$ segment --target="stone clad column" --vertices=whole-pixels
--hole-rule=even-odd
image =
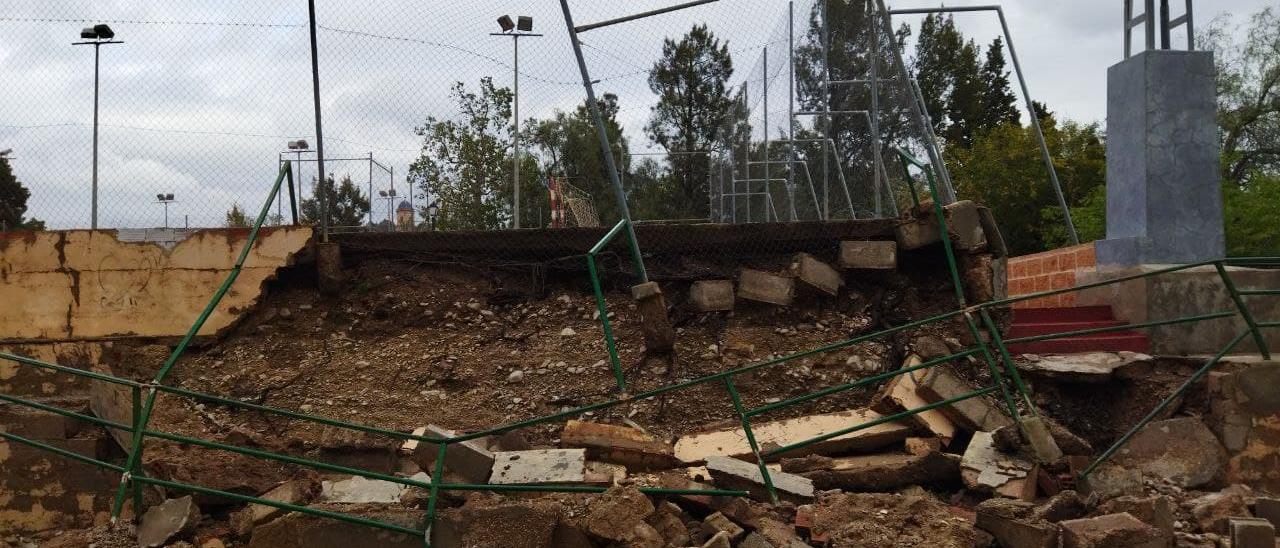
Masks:
[[[1216,115],[1215,70],[1213,52],[1154,50],[1138,54],[1108,68],[1107,169],[1107,239],[1097,242],[1098,265],[1120,266],[1189,263],[1225,256],[1222,197],[1219,172],[1220,154]]]

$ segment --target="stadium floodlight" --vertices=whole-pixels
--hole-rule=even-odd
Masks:
[[[91,194],[91,229],[98,229],[98,144],[99,74],[100,46],[107,44],[117,44],[123,42],[111,40],[115,37],[115,33],[107,24],[99,24],[92,27],[81,29],[80,38],[87,41],[73,43],[73,45],[94,45],[94,97]]]
[[[513,30],[516,26],[512,19],[509,15],[502,15],[497,21],[501,28],[503,32],[509,32]]]
[[[169,205],[175,202],[175,195],[172,193],[159,193],[156,195],[157,203],[162,204],[164,208],[164,228],[169,228]]]
[[[531,32],[533,29],[533,18],[530,16],[519,16],[517,24],[517,30],[523,32]]]
[[[512,120],[513,124],[512,137],[512,183],[513,196],[512,209],[513,213],[512,222],[512,228],[521,228],[521,207],[520,164],[522,153],[520,141],[519,96],[519,38],[526,37],[539,37],[543,35],[531,32],[533,28],[533,17],[520,15],[515,22],[509,15],[504,15],[499,18],[498,22],[502,29],[502,33],[489,33],[495,36],[510,36],[513,40],[513,113]]]
[[[309,150],[309,143],[305,140],[300,139],[298,140],[288,142],[288,150]]]

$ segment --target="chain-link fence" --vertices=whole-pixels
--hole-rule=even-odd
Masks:
[[[332,230],[491,229],[519,227],[609,226],[621,216],[593,121],[585,107],[583,81],[559,4],[549,0],[439,4],[381,0],[353,4],[319,0],[315,7],[315,40],[325,174],[319,177],[309,11],[305,0],[264,4],[244,1],[177,0],[160,4],[91,4],[62,1],[10,5],[0,15],[0,65],[5,75],[4,101],[0,101],[0,149],[13,148],[9,160],[16,177],[31,193],[25,216],[53,228],[85,228],[96,218],[99,228],[210,227],[242,224],[236,213],[256,208],[281,161],[294,161],[304,220],[317,223],[321,216],[317,188],[324,188]],[[895,37],[875,2],[724,0],[580,33],[579,38],[634,220],[745,222],[892,217],[902,203],[900,172],[889,148],[924,146]],[[577,1],[567,3],[578,26],[673,5],[659,0],[621,3]],[[80,38],[83,28],[106,24],[115,36]],[[280,203],[272,222],[287,222],[288,204]],[[519,15],[532,16],[532,32],[521,31]],[[505,14],[514,18],[509,33],[496,20]]]

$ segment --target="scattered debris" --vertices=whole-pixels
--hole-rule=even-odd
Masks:
[[[154,548],[167,545],[172,541],[181,539],[191,534],[195,529],[201,518],[201,511],[191,496],[185,496],[180,498],[170,499],[148,509],[142,516],[137,533],[138,545],[143,548]]]
[[[637,470],[673,468],[677,464],[672,445],[635,428],[571,420],[565,424],[561,437],[561,446],[569,448],[585,448],[589,459],[626,465],[628,468]]]
[[[724,489],[748,491],[755,500],[770,500],[770,496],[758,465],[733,458],[718,456],[711,456],[706,459],[706,467],[716,486]],[[814,485],[808,478],[780,471],[770,471],[770,478],[775,492],[780,500],[786,500],[794,502],[802,502],[812,499],[814,495]]]
[[[985,432],[975,432],[972,439],[961,460],[961,476],[966,486],[973,489],[1022,500],[1031,500],[1035,498],[1037,465],[1020,457],[1004,454],[997,450],[992,434]]]

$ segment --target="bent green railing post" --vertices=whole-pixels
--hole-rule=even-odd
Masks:
[[[261,206],[259,213],[242,249],[232,269],[195,321],[156,374],[148,388],[147,396],[141,412],[140,428],[135,429],[125,468],[130,471],[138,464],[143,442],[143,431],[148,424],[153,411],[157,395],[155,385],[161,384],[178,361],[232,285],[238,277],[274,201],[286,176],[290,171],[287,163],[282,165],[266,199]],[[113,523],[118,518],[123,505],[128,479],[131,473],[127,471],[122,476],[122,480],[117,490],[111,513]]]
[[[913,206],[918,208],[920,205],[917,189],[916,191],[914,180],[909,171],[909,164],[906,155],[899,149],[899,160],[902,166],[904,176],[904,180],[909,191]]]
[[[733,376],[725,377],[726,385],[736,412],[740,419],[747,441],[756,460],[771,502],[777,505],[778,499],[773,482],[750,425],[749,417],[744,408],[739,394],[733,381]]]
[[[998,328],[987,309],[983,308],[978,311],[982,320],[1001,356],[1008,378],[1012,380],[1033,418],[1039,415],[1037,408],[1029,398],[1027,389],[1001,336]]]
[[[603,330],[606,345],[610,361],[610,365],[615,378],[616,385],[619,392],[626,392],[625,378],[621,366],[616,346],[616,342],[608,315],[606,302],[604,297],[596,263],[594,252],[588,252],[587,259],[589,273]]]
[[[1251,334],[1264,360],[1270,360],[1271,356],[1265,340],[1250,310],[1244,301],[1221,261],[1216,261],[1214,265],[1227,290],[1238,309],[1241,316],[1246,323]]]
[[[441,480],[444,468],[444,462],[446,458],[448,441],[443,441],[438,444],[436,460],[431,477],[431,484],[429,492],[428,505],[426,513],[426,521],[423,534],[425,547],[430,548],[431,544],[431,535],[436,517],[438,499]]]
[[[1079,474],[1079,478],[1085,478],[1123,446],[1143,427],[1151,421],[1175,400],[1181,397],[1193,385],[1197,382],[1215,365],[1244,339],[1248,333],[1246,329],[1240,333],[1172,393],[1162,401],[1084,470]]]
[[[135,432],[143,428],[140,422],[141,416],[141,389],[138,385],[131,388],[131,415],[132,419],[131,423]],[[136,480],[131,480],[133,495],[133,512],[135,516],[140,517],[143,512],[143,497],[142,484]],[[133,477],[138,477],[142,475],[142,458],[135,459],[134,467],[129,471]]]

